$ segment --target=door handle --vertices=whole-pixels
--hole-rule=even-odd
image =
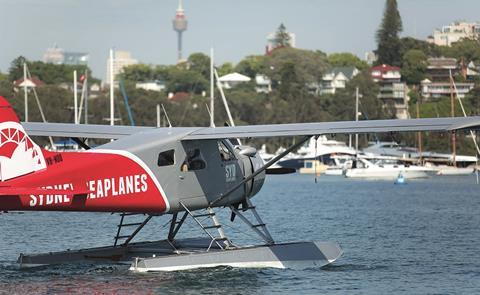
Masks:
[[[182,180],[185,178],[183,177],[185,176],[181,175],[178,177]]]

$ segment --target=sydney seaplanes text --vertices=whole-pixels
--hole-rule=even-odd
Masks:
[[[147,192],[148,188],[147,178],[147,174],[134,174],[136,175],[122,176],[114,178],[96,179],[98,180],[90,180],[86,182],[86,186],[89,191],[88,198],[91,199],[102,198],[112,196],[119,196],[137,193]],[[30,201],[29,203],[30,207],[52,205],[71,203],[71,199],[72,195],[60,195],[49,194],[45,195],[30,195]],[[71,183],[56,185],[42,187],[43,189],[66,190],[74,190],[72,182]]]

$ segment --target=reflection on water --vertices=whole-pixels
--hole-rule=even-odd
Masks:
[[[126,265],[107,265],[81,264],[54,266],[18,271],[15,262],[19,253],[44,252],[112,244],[118,217],[110,214],[56,213],[39,212],[20,214],[0,214],[0,291],[6,293],[66,293],[149,294],[153,293],[196,294],[217,294],[221,293],[242,294],[291,293],[314,294],[328,291],[374,293],[475,293],[480,287],[480,256],[477,251],[480,240],[480,187],[476,185],[474,177],[451,177],[412,181],[404,186],[396,186],[391,182],[369,182],[349,180],[338,177],[320,177],[317,185],[312,177],[299,175],[271,176],[261,193],[253,200],[275,239],[282,242],[300,240],[331,240],[339,242],[345,254],[331,266],[301,270],[217,268],[165,273],[131,273]],[[165,226],[167,218],[163,217],[154,219],[141,235],[151,240],[164,238],[168,230]],[[248,243],[252,242],[240,226],[231,231],[228,211],[220,214],[235,241]],[[182,235],[199,233],[193,224],[187,224]]]

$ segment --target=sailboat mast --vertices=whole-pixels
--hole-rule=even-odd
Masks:
[[[113,49],[110,49],[110,62],[109,66],[110,74],[110,82],[109,80],[110,86],[110,125],[114,126],[114,53]]]
[[[73,75],[73,80],[74,100],[74,124],[79,124],[78,112],[77,108],[78,104],[78,91],[77,80],[78,82],[77,76],[77,72],[78,71],[74,70]]]
[[[89,71],[85,70],[85,78],[83,83],[83,87],[85,90],[85,95],[84,100],[85,98],[84,105],[84,111],[85,115],[84,120],[84,124],[88,124],[88,88],[88,72]]]
[[[451,117],[455,117],[455,96],[453,84],[453,77],[450,69],[450,84],[451,104]],[[456,167],[456,135],[455,131],[452,131],[451,140],[452,152],[452,156],[453,166]]]
[[[424,162],[423,161],[422,148],[422,133],[420,132],[418,132],[417,135],[418,142],[419,158],[420,163]],[[417,119],[420,118],[420,111],[419,102],[417,99],[416,106],[416,111]]]
[[[215,127],[214,118],[214,52],[212,47],[210,50],[210,113],[211,111],[210,118],[210,127]]]
[[[24,118],[25,122],[28,122],[28,98],[27,79],[27,65],[25,61],[24,60],[23,68],[24,80],[23,78],[24,90],[24,109],[25,107],[24,114]]]
[[[355,112],[355,121],[358,121],[359,119],[359,89],[360,88],[356,87],[356,94],[355,99],[356,97]],[[358,151],[358,134],[359,133],[355,134],[355,149],[357,153]]]

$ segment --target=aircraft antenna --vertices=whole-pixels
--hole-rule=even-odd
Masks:
[[[161,106],[165,115],[166,118],[169,125],[169,128],[173,127],[172,126],[167,113],[165,109],[163,104],[161,104]]]

